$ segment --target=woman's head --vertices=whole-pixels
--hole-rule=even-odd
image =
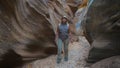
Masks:
[[[67,23],[68,20],[66,16],[65,16],[61,18],[62,23]]]

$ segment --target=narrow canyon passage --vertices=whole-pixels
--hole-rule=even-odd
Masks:
[[[92,68],[120,68],[120,0],[0,0],[0,68],[90,68],[85,66],[87,64]],[[61,18],[65,16],[68,18],[68,22],[72,28],[71,29],[71,34],[72,34],[79,37],[79,41],[71,43],[70,42],[69,49],[69,60],[67,63],[62,60],[63,61],[59,64],[56,63],[57,51],[57,46],[55,42],[55,36],[57,31],[57,27],[61,22]]]
[[[90,50],[90,45],[84,36],[80,36],[79,39],[79,41],[77,42],[70,43],[69,48],[69,61],[67,62],[66,63],[63,59],[62,62],[59,64],[57,64],[56,61],[56,55],[53,55],[47,58],[41,60],[37,60],[33,62],[29,63],[25,65],[23,65],[25,66],[21,68],[88,68],[84,66],[86,66],[86,60],[88,56],[89,48]]]

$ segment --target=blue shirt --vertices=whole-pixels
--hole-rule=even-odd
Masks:
[[[58,30],[59,28],[59,38],[62,40],[66,40],[68,38],[69,32],[69,24],[60,24]]]

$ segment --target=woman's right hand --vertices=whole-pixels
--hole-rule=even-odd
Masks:
[[[59,37],[55,37],[55,42],[57,42],[58,38]]]
[[[58,34],[56,34],[55,37],[55,42],[57,42],[58,38]]]

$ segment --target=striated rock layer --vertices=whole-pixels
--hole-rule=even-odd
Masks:
[[[62,16],[67,16],[69,20],[70,23],[75,21],[71,19],[73,19],[75,13],[78,8],[77,8],[80,4],[81,0],[42,0],[0,0],[0,68],[14,68],[17,66],[22,66],[18,64],[21,64],[26,61],[29,60],[35,60],[36,58],[41,59],[49,56],[53,54],[56,54],[57,47],[54,45],[56,45],[54,41],[56,28],[58,23],[60,22]],[[73,32],[75,32],[74,25],[74,23],[70,25],[73,25]],[[17,62],[19,63],[16,63]]]
[[[120,1],[118,0],[94,0],[93,4],[91,6],[88,11],[86,23],[85,27],[86,31],[85,31],[87,39],[88,39],[91,44],[92,47],[89,54],[88,62],[91,63],[92,63],[98,62],[96,65],[93,65],[92,68],[120,68],[119,63],[118,61],[111,61],[104,62],[104,60],[102,61],[99,60],[105,59],[113,56],[118,56],[118,57],[115,58],[117,59],[118,58],[119,59],[120,57],[118,55],[120,55],[120,6],[119,8],[120,4]],[[110,58],[110,60],[114,60],[115,57],[114,58]],[[104,67],[107,65],[108,63],[108,67]],[[112,62],[113,62],[113,64],[112,66],[111,63]],[[101,65],[98,66],[98,64],[99,64]],[[118,67],[115,66],[118,65]],[[100,61],[99,63],[98,61],[99,61]],[[115,62],[115,65],[114,63]]]

